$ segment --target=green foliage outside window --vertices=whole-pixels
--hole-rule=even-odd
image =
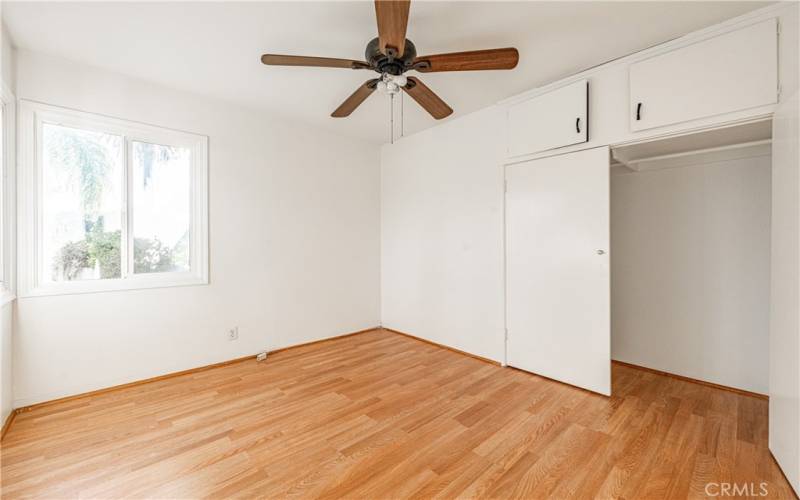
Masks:
[[[102,216],[97,223],[91,224],[86,234],[86,239],[65,244],[61,249],[55,260],[53,272],[56,277],[61,273],[66,281],[80,278],[81,270],[99,268],[99,279],[121,278],[121,231],[105,231]],[[134,273],[169,272],[175,270],[175,260],[180,261],[180,252],[186,246],[182,239],[172,248],[165,245],[158,239],[134,238]]]

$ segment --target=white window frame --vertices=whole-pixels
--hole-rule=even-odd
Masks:
[[[208,284],[208,136],[199,135],[26,100],[20,100],[19,115],[20,164],[19,181],[19,231],[20,245],[18,253],[20,271],[19,282],[19,293],[21,297],[110,291]],[[123,192],[122,242],[123,274],[122,278],[49,282],[41,279],[45,270],[40,258],[42,250],[40,234],[42,224],[41,203],[41,159],[38,150],[44,123],[114,134],[122,136],[124,141],[125,169]],[[133,239],[128,231],[133,219],[130,181],[132,176],[131,148],[133,141],[188,148],[192,150],[191,177],[190,271],[133,274],[129,247]]]
[[[16,244],[15,205],[16,139],[15,135],[16,125],[16,98],[9,88],[4,83],[0,83],[0,107],[2,107],[2,134],[0,138],[0,306],[16,299],[15,290],[16,281],[15,270],[15,252]]]

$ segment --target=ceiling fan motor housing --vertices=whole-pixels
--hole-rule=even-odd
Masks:
[[[382,53],[379,46],[379,38],[374,38],[368,43],[365,53],[365,58],[376,72],[383,74],[387,73],[391,75],[400,75],[411,68],[416,57],[416,49],[414,45],[410,40],[406,39],[403,55],[399,58],[395,57],[394,51],[389,49],[387,54]]]

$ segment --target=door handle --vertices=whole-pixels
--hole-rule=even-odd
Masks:
[[[605,251],[601,249],[599,249],[596,251],[597,255],[604,255],[605,253]]]
[[[642,104],[640,101],[638,104],[637,102],[636,115],[636,120],[639,121],[641,120],[641,112]]]
[[[576,120],[576,129],[577,133],[579,133],[581,132],[580,125],[580,118],[579,116]]]

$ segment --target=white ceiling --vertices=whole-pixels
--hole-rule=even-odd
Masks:
[[[388,132],[388,97],[376,93],[347,119],[335,119],[328,116],[357,86],[373,76],[372,72],[340,69],[265,67],[258,61],[264,52],[362,59],[365,45],[376,33],[373,4],[369,1],[347,2],[168,2],[4,2],[3,17],[17,47],[53,54],[172,87],[257,107],[345,134],[375,142],[385,142]],[[454,117],[590,67],[766,5],[760,2],[434,2],[418,0],[412,4],[407,37],[415,42],[419,54],[514,46],[520,50],[520,63],[514,71],[425,74],[421,78],[455,110]],[[430,127],[436,122],[407,97],[405,103],[405,134]]]

